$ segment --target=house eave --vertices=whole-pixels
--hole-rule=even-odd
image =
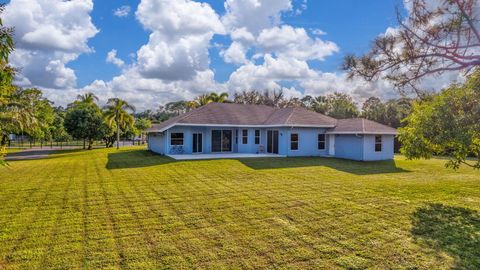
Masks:
[[[167,130],[176,126],[189,126],[212,127],[236,127],[240,128],[245,127],[245,128],[249,127],[254,128],[268,128],[285,127],[294,128],[298,127],[299,128],[303,127],[312,128],[333,128],[336,126],[334,125],[317,125],[295,124],[287,124],[265,125],[249,125],[227,124],[203,124],[181,123],[176,123],[171,125],[170,125],[161,129],[155,130],[150,130],[146,132],[148,133],[159,132],[163,132]]]
[[[342,135],[354,135],[358,134],[365,135],[397,135],[397,132],[357,132],[350,131],[346,132],[326,132],[326,134],[337,135],[335,134]]]

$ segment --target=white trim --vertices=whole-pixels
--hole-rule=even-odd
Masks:
[[[248,140],[249,142],[249,129],[245,128],[241,129],[241,134],[242,132],[241,137],[242,141],[241,144],[243,145],[247,145],[249,144]],[[247,131],[247,135],[245,136],[244,137],[243,131]],[[247,142],[248,143],[244,143],[243,139],[245,138],[246,136]]]
[[[299,127],[326,128],[333,128],[336,126],[334,125],[306,125],[298,124],[290,125],[286,124],[272,125],[246,125],[224,124],[203,124],[181,123],[175,123],[164,128],[156,130],[151,130],[147,131],[147,133],[158,132],[162,132],[173,127],[178,126],[190,126],[211,127],[224,127],[241,128],[245,127],[256,128],[268,128],[289,127]]]
[[[317,133],[317,150],[321,151],[325,151],[327,146],[327,134],[323,133]],[[324,135],[324,140],[322,141],[318,140],[318,136],[320,135]],[[320,142],[323,142],[324,144],[324,148],[319,148],[318,146]]]
[[[204,152],[204,143],[203,141],[205,136],[204,136],[203,132],[199,132],[195,131],[191,133],[192,135],[192,154],[203,154]],[[202,135],[201,137],[202,151],[200,152],[193,152],[194,148],[193,150],[193,135],[195,134],[199,135],[198,134]],[[198,147],[198,141],[197,143],[197,149]]]
[[[289,137],[290,146],[289,144],[290,151],[299,151],[300,147],[299,143],[300,141],[300,133],[296,132],[290,132],[289,136],[290,138]],[[297,145],[297,149],[292,149],[292,142],[296,142],[291,140],[291,136],[294,134],[298,135],[297,136],[297,142],[296,140]]]
[[[375,135],[374,138],[374,153],[382,153],[383,151],[383,136],[379,135]],[[380,151],[376,151],[377,142],[376,141],[376,137],[380,137]]]
[[[326,134],[349,134],[356,135],[354,134],[371,135],[397,135],[397,132],[326,132]]]
[[[261,145],[261,129],[257,128],[259,129],[255,129],[254,130],[254,141],[253,139],[254,145],[260,145]],[[258,140],[259,138],[259,143],[257,144],[256,141],[257,135],[256,137],[256,132],[257,130],[259,131]]]
[[[280,130],[278,129],[265,129],[266,146],[267,146],[265,150],[267,151],[265,152],[272,154],[276,154],[274,153],[273,152],[274,148],[273,143],[274,132],[277,131],[278,133],[277,144],[277,148],[278,152],[277,155],[280,151]],[[268,131],[272,131],[272,137],[271,135],[272,145],[272,153],[268,152]]]
[[[335,135],[333,134],[329,134],[329,145],[328,154],[331,156],[335,156]]]

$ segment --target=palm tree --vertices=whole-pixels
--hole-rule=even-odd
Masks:
[[[94,94],[90,92],[86,92],[88,93],[82,94],[77,95],[77,100],[81,102],[82,103],[89,104],[93,104],[99,100],[97,96]]]
[[[227,101],[229,94],[225,92],[218,94],[214,92],[213,92],[209,94],[209,98],[211,101],[212,102],[217,102],[222,103],[226,101]]]
[[[114,123],[116,124],[117,134],[117,149],[119,149],[120,131],[121,128],[125,128],[129,124],[133,124],[134,120],[133,116],[128,112],[134,112],[135,110],[134,106],[121,99],[117,98],[111,98],[107,101],[107,105],[105,107],[105,117],[107,121],[110,126]]]
[[[194,109],[201,107],[208,104],[209,103],[213,102],[212,101],[209,94],[203,94],[196,98],[195,100],[188,102],[188,106]]]
[[[212,102],[218,102],[222,103],[227,101],[228,95],[228,93],[224,92],[225,93],[218,94],[214,92],[210,92],[212,93],[201,95],[194,100],[189,102],[188,101],[188,106],[193,109],[199,108]]]

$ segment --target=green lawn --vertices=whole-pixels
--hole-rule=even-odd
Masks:
[[[301,158],[188,161],[178,162],[152,154],[139,148],[119,150],[68,151],[51,155],[47,159],[10,162],[10,168],[0,168],[0,269],[81,269],[146,269],[169,268],[278,268],[421,269],[480,269],[480,173],[469,169],[455,171],[444,168],[444,160],[408,161],[398,156],[394,162],[376,162],[366,163],[320,158]]]

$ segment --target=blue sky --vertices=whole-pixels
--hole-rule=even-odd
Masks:
[[[361,1],[355,0],[327,1],[307,1],[307,9],[299,15],[295,15],[293,11],[282,16],[283,21],[287,24],[308,29],[317,28],[326,32],[325,38],[334,42],[340,47],[340,52],[329,57],[324,61],[313,61],[312,66],[323,71],[334,72],[340,69],[343,57],[347,53],[353,53],[360,54],[368,51],[371,41],[378,35],[384,32],[386,28],[396,26],[395,9],[396,5],[402,7],[402,2],[398,0],[377,0]],[[81,55],[79,59],[68,65],[77,71],[78,81],[79,86],[86,86],[96,79],[108,80],[121,72],[118,68],[105,62],[105,57],[112,47],[117,48],[118,56],[126,61],[132,61],[130,54],[134,53],[144,44],[148,41],[149,31],[145,30],[135,17],[134,13],[140,1],[107,1],[95,0],[92,14],[93,23],[100,29],[99,33],[87,43],[95,49],[95,53]],[[210,57],[211,61],[210,66],[215,69],[215,79],[221,82],[227,81],[230,74],[235,70],[235,66],[224,62],[218,54],[218,49],[212,48]],[[121,18],[114,15],[112,11],[124,5],[132,6],[132,11],[127,17]],[[218,14],[225,14],[224,1],[211,0],[205,2],[209,3]],[[226,36],[215,35],[211,42],[229,44],[229,40]],[[297,6],[301,4],[300,0],[292,3]]]
[[[343,76],[340,66],[346,53],[361,54],[367,52],[373,39],[391,27],[396,27],[395,6],[404,7],[401,0],[340,1],[300,0],[263,0],[229,1],[227,10],[224,1],[210,0],[200,6],[192,5],[190,0],[180,0],[176,3],[160,0],[141,0],[146,8],[136,12],[141,1],[74,0],[67,6],[62,1],[32,0],[12,0],[7,7],[5,23],[18,29],[16,39],[18,50],[13,58],[14,64],[24,65],[19,84],[25,86],[36,86],[43,89],[51,99],[59,103],[83,91],[97,91],[101,98],[126,95],[136,103],[150,95],[154,101],[144,107],[159,105],[175,99],[189,98],[206,91],[227,91],[231,93],[243,89],[262,88],[284,89],[292,95],[317,94],[345,90],[359,100],[371,94],[389,97],[393,95],[385,84],[365,86],[360,90],[336,89]],[[244,55],[235,50],[237,58],[229,58],[227,51],[235,40],[234,33],[240,29],[246,30],[256,40],[236,42],[244,50]],[[281,45],[287,31],[295,31],[301,41]],[[188,32],[193,28],[188,22],[197,19],[199,24],[205,23],[205,33]],[[168,69],[171,63],[173,72],[191,72],[196,77],[173,78]],[[122,63],[116,64],[106,60],[108,52],[116,51],[115,59],[119,59]],[[116,16],[114,11],[123,6],[131,10],[122,17]],[[270,34],[269,45],[260,43],[262,33]],[[30,5],[32,12],[29,17],[34,23],[27,23],[25,5]],[[42,34],[59,27],[64,28],[59,34],[53,33],[51,37]],[[169,30],[161,24],[171,27],[178,19],[181,23]],[[50,7],[57,14],[53,19],[48,14]],[[206,38],[206,42],[195,40],[191,37]],[[158,34],[159,40],[149,37],[152,33]],[[320,57],[314,50],[326,50]],[[155,15],[164,11],[166,19]],[[261,4],[248,6],[247,2],[257,2]],[[182,62],[194,61],[183,68]],[[262,16],[270,16],[268,21],[262,21]],[[286,70],[291,65],[299,69]],[[128,86],[119,86],[123,82],[128,82]],[[308,55],[301,55],[303,51],[309,51]],[[368,87],[372,88],[371,93],[365,91]],[[237,18],[247,15],[243,21]],[[79,18],[84,15],[90,20]],[[198,31],[204,31],[200,24]],[[56,44],[67,43],[63,47]],[[344,89],[350,85],[346,81]],[[171,47],[173,52],[166,53]],[[78,29],[87,29],[77,33]],[[257,19],[259,27],[255,26]]]

